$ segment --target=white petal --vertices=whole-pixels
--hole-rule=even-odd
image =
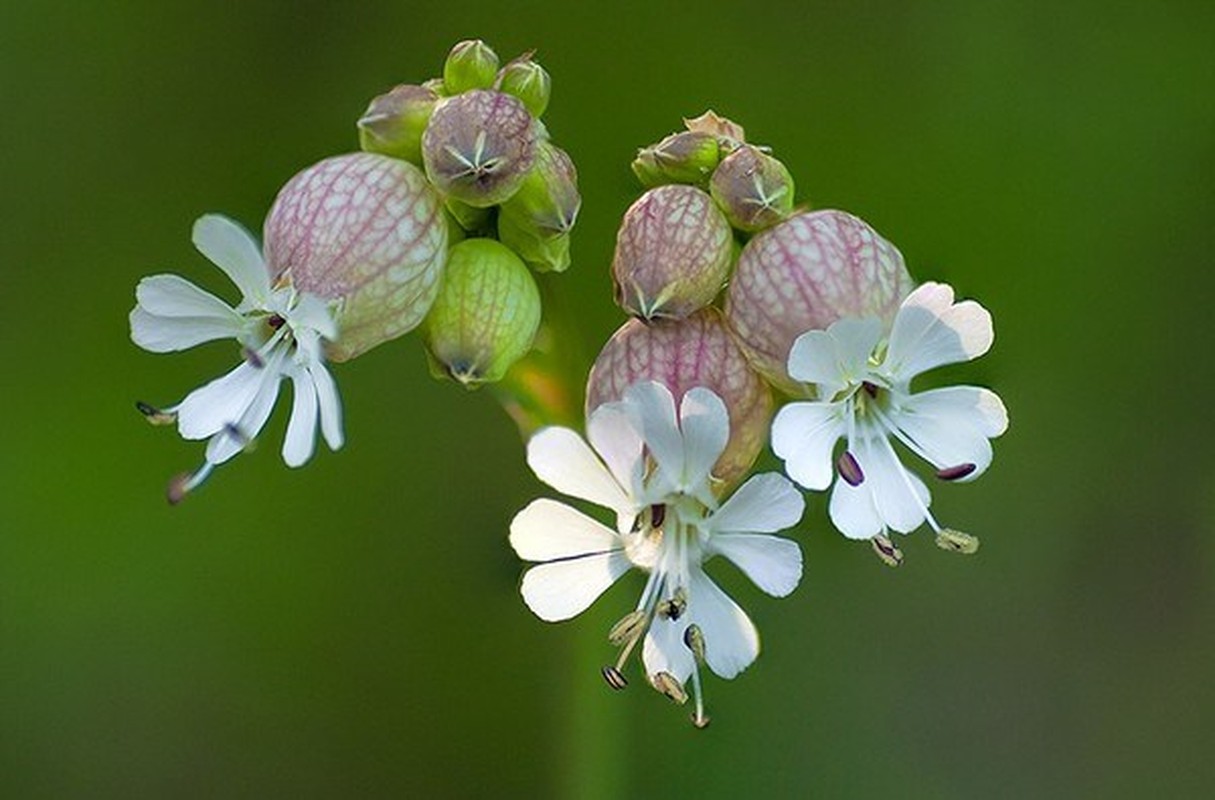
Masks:
[[[209,438],[231,424],[235,424],[254,401],[261,387],[264,367],[258,368],[247,362],[242,362],[239,366],[223,376],[191,392],[178,407],[178,431],[183,438],[194,440]]]
[[[733,678],[753,662],[759,652],[759,635],[752,622],[741,608],[698,568],[693,568],[688,593],[688,615],[700,628],[704,637],[707,663],[714,673],[723,678]]]
[[[587,437],[594,450],[601,456],[618,483],[629,493],[639,493],[643,469],[643,442],[640,432],[636,430],[623,404],[619,403],[606,403],[593,410],[587,421]]]
[[[264,307],[270,296],[269,274],[256,241],[241,225],[226,217],[215,214],[206,214],[196,221],[193,230],[193,243],[202,254],[224,271],[239,289],[246,301],[251,301],[259,307]]]
[[[572,430],[562,427],[548,427],[534,434],[527,444],[527,462],[539,479],[562,493],[599,504],[623,514],[634,505],[612,475],[582,438]]]
[[[616,533],[604,525],[569,506],[554,500],[543,498],[532,502],[515,516],[510,527],[510,543],[520,558],[529,561],[546,561],[572,558],[605,552],[622,548],[622,542]]]
[[[832,454],[835,443],[846,434],[846,422],[843,415],[844,404],[810,402],[794,402],[781,408],[773,423],[771,435],[773,452],[786,462],[786,473],[805,488],[822,491],[829,486],[834,472]]]
[[[901,403],[899,409],[891,414],[892,420],[924,453],[938,469],[968,464],[975,464],[974,472],[958,480],[969,481],[981,475],[991,463],[992,449],[987,438],[1001,434],[1007,427],[1007,414],[998,396],[986,389],[962,386],[932,390],[907,397]]]
[[[289,321],[294,329],[299,328],[305,328],[315,331],[321,336],[331,341],[336,341],[338,337],[338,328],[327,302],[316,296],[309,293],[301,293],[295,306],[289,314]]]
[[[628,388],[624,394],[626,406],[636,425],[642,432],[646,447],[657,464],[661,479],[658,483],[651,479],[652,488],[659,485],[664,487],[657,492],[663,494],[681,486],[684,469],[684,454],[683,441],[676,422],[675,401],[670,391],[662,384],[651,381],[643,381]]]
[[[686,682],[691,675],[695,666],[693,654],[684,641],[684,633],[688,626],[690,617],[685,615],[678,620],[655,618],[643,642],[642,660],[647,674],[652,676],[660,672],[666,672],[681,682]]]
[[[293,406],[283,444],[282,455],[285,463],[291,467],[297,467],[306,463],[314,454],[318,414],[317,389],[306,369],[296,367],[289,372],[293,389]]]
[[[322,434],[331,450],[338,450],[343,446],[344,440],[340,399],[335,381],[325,366],[319,362],[312,362],[306,368],[316,389]]]
[[[883,333],[881,321],[876,318],[869,317],[860,319],[854,318],[843,318],[830,325],[827,332],[835,340],[837,362],[841,372],[850,382],[860,380],[868,371],[869,361]]]
[[[137,304],[151,314],[162,317],[203,317],[242,322],[242,317],[227,303],[183,278],[177,275],[163,274],[143,278],[136,287]]]
[[[790,350],[787,366],[789,375],[797,381],[835,388],[829,391],[831,395],[842,384],[838,362],[835,341],[825,330],[811,330],[797,337]]]
[[[954,304],[953,288],[945,284],[925,283],[912,292],[904,301],[894,321],[887,354],[881,369],[894,383],[906,383],[913,377],[937,366],[971,360],[988,351],[994,338],[991,316],[987,310],[973,300]]]
[[[872,494],[875,508],[885,525],[899,532],[908,533],[921,525],[925,518],[925,510],[931,500],[927,489],[919,478],[909,472],[901,463],[888,443],[883,438],[871,438],[858,443],[858,453],[854,454],[866,478],[860,488],[868,487]]]
[[[552,622],[568,619],[584,611],[631,566],[627,557],[619,551],[569,560],[557,561],[534,566],[525,573],[521,586],[521,593],[526,604],[541,619]]]
[[[213,464],[223,463],[244,450],[248,443],[259,435],[270,415],[276,402],[282,380],[281,359],[267,361],[266,366],[259,371],[260,383],[254,399],[231,429],[224,429],[209,440],[206,450],[206,460]]]
[[[680,425],[683,441],[683,488],[695,492],[708,478],[714,465],[725,449],[729,436],[729,418],[724,402],[712,391],[703,387],[696,387],[685,393],[680,405]]]
[[[803,496],[785,477],[776,473],[764,473],[750,478],[707,520],[704,526],[714,532],[775,532],[795,526],[801,520],[805,504]]]
[[[717,534],[710,539],[711,549],[727,558],[746,574],[756,586],[772,596],[781,597],[789,595],[801,580],[803,559],[799,546],[791,540],[774,536],[747,534]]]
[[[848,538],[861,540],[871,538],[884,531],[884,526],[875,506],[871,487],[863,483],[855,488],[841,478],[836,479],[829,503],[829,514],[833,523],[840,532]]]
[[[158,353],[179,351],[210,341],[240,337],[244,331],[244,321],[238,317],[234,320],[211,317],[165,317],[153,315],[140,306],[136,306],[131,312],[129,318],[132,341],[143,349]]]

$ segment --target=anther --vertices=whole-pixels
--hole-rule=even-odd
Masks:
[[[276,313],[270,316],[267,320],[267,323],[271,329],[276,330],[280,328],[286,323],[286,319]]]
[[[949,551],[967,555],[975,553],[979,548],[980,542],[978,537],[949,528],[944,528],[938,532],[935,540],[938,547]]]
[[[864,474],[858,462],[850,451],[846,450],[840,456],[837,461],[837,469],[841,477],[851,486],[855,487],[860,485],[864,480]]]
[[[665,519],[666,506],[663,504],[655,504],[650,507],[651,517],[651,524],[653,528],[661,528]]]
[[[244,347],[242,350],[242,357],[248,364],[256,369],[260,369],[264,367],[265,363],[261,356],[254,350],[248,347]]]
[[[874,384],[868,381],[862,382],[862,387],[871,398],[876,398],[878,391],[878,387]]]
[[[684,643],[689,649],[698,663],[703,663],[705,658],[705,642],[703,634],[699,626],[694,624],[688,626],[684,633],[683,638]]]
[[[671,598],[658,604],[656,612],[660,618],[667,619],[674,621],[678,620],[686,609],[687,603],[686,594],[683,589],[679,589]]]
[[[878,534],[870,539],[874,551],[881,560],[890,567],[897,567],[903,562],[903,555],[901,551],[885,534]]]
[[[189,473],[181,473],[174,476],[169,482],[166,491],[166,498],[169,504],[175,506],[181,502],[189,491],[189,487],[191,476]]]
[[[704,729],[708,727],[712,719],[702,713],[694,712],[689,716],[693,725],[698,729]]]
[[[663,671],[650,676],[650,682],[655,689],[679,705],[685,704],[688,699],[688,695],[681,682],[669,673]]]
[[[637,610],[627,615],[617,622],[610,630],[608,636],[609,642],[614,646],[622,646],[640,636],[645,629],[646,615],[643,610]]]
[[[151,425],[160,426],[173,424],[177,418],[176,414],[172,412],[167,412],[142,401],[137,401],[135,404],[137,409]]]
[[[936,474],[937,478],[947,481],[954,481],[965,477],[976,471],[976,464],[972,463],[963,463],[938,470]]]
[[[605,680],[611,688],[618,691],[624,689],[628,685],[628,681],[618,669],[612,666],[604,666],[601,671]]]

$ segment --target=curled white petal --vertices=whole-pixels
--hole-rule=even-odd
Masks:
[[[540,564],[531,568],[525,573],[521,586],[521,593],[526,604],[541,619],[552,622],[569,619],[585,610],[631,566],[628,560],[620,551],[606,553]]]
[[[786,462],[786,473],[801,485],[812,490],[825,490],[830,484],[834,471],[832,456],[834,444],[847,433],[842,404],[815,402],[793,402],[781,408],[772,425],[771,440],[773,452]]]
[[[799,584],[802,574],[803,561],[800,548],[795,542],[781,537],[752,534],[719,534],[712,537],[711,544],[713,550],[731,561],[759,588],[771,596],[780,597],[790,594]]]
[[[341,404],[336,384],[328,370],[321,362],[307,364],[306,369],[316,389],[322,434],[331,450],[338,450],[344,445]]]
[[[965,301],[955,304],[953,290],[949,285],[929,282],[920,286],[905,299],[895,318],[882,371],[893,382],[905,384],[917,375],[938,366],[971,360],[987,352],[995,337],[990,313],[977,302]]]
[[[620,549],[623,545],[617,534],[602,524],[568,505],[549,499],[543,498],[534,501],[516,515],[510,526],[510,542],[519,557],[528,561],[548,561],[573,558]]]
[[[226,273],[239,289],[247,304],[264,307],[270,296],[269,274],[256,241],[243,227],[229,218],[216,214],[206,214],[195,222],[192,238],[196,248],[206,257]]]
[[[283,444],[282,455],[285,463],[291,467],[303,466],[314,454],[319,411],[316,386],[311,376],[305,369],[297,367],[289,371],[293,389],[293,406]]]

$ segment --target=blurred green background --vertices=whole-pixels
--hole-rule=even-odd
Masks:
[[[1215,5],[1199,3],[930,2],[618,4],[354,2],[8,2],[0,5],[0,313],[4,351],[0,453],[0,794],[6,797],[457,796],[1185,797],[1210,792],[1215,728],[1215,502],[1212,215],[1215,187]],[[173,357],[142,353],[128,339],[126,318],[139,277],[170,269],[226,293],[224,278],[191,249],[189,227],[201,212],[222,211],[257,229],[279,186],[308,163],[357,146],[353,123],[373,94],[437,74],[454,40],[482,36],[506,57],[533,46],[555,80],[548,125],[579,166],[585,200],[571,268],[557,288],[578,311],[590,354],[623,319],[611,304],[608,268],[618,218],[637,193],[627,165],[634,152],[709,106],[740,121],[791,166],[802,199],[859,213],[902,249],[916,278],[944,278],[994,311],[998,335],[992,354],[954,376],[997,388],[1013,420],[983,481],[936,491],[938,516],[983,538],[982,553],[968,560],[938,550],[924,531],[904,541],[907,563],[895,572],[830,530],[820,496],[795,534],[807,555],[802,588],[778,602],[718,569],[766,637],[763,656],[740,680],[707,682],[713,727],[703,732],[645,687],[612,695],[597,671],[614,654],[602,636],[640,589],[628,579],[576,622],[553,626],[536,621],[516,596],[521,567],[505,542],[509,517],[544,488],[524,469],[522,442],[490,396],[431,381],[414,335],[336,369],[346,408],[347,448],[292,472],[278,460],[282,416],[266,431],[263,448],[224,467],[199,494],[173,509],[162,500],[166,478],[197,463],[202,449],[143,423],[132,401],[168,402],[229,367],[233,354],[220,345]]]

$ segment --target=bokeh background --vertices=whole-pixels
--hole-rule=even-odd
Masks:
[[[1215,5],[1185,2],[661,3],[164,2],[6,2],[0,5],[0,597],[0,795],[7,797],[465,796],[1198,797],[1210,792],[1215,721],[1215,466],[1212,214],[1215,209]],[[606,275],[618,218],[637,193],[627,166],[633,152],[710,106],[744,123],[754,140],[771,144],[797,177],[801,199],[858,213],[901,247],[916,277],[946,279],[994,311],[998,340],[991,355],[951,376],[997,387],[1013,414],[992,471],[977,484],[937,490],[938,516],[983,537],[981,554],[967,559],[939,551],[923,531],[904,541],[907,563],[895,572],[830,530],[819,497],[796,534],[807,556],[803,586],[781,602],[718,570],[762,629],[765,653],[740,680],[707,682],[713,727],[703,732],[640,683],[616,696],[601,681],[606,627],[632,603],[640,584],[626,580],[575,623],[543,625],[517,599],[520,568],[504,538],[511,514],[544,489],[524,468],[520,438],[490,397],[432,381],[413,335],[338,368],[349,445],[293,472],[277,456],[283,421],[179,508],[164,504],[165,479],[196,464],[202,450],[140,420],[132,401],[170,402],[232,361],[222,344],[177,356],[151,356],[130,344],[125,321],[139,276],[170,269],[226,293],[225,279],[190,248],[190,224],[201,212],[224,211],[256,229],[279,186],[304,165],[356,146],[353,123],[373,94],[436,74],[451,43],[483,36],[505,57],[534,46],[556,82],[548,124],[579,165],[585,200],[571,268],[556,289],[579,316],[588,357],[619,323]]]

